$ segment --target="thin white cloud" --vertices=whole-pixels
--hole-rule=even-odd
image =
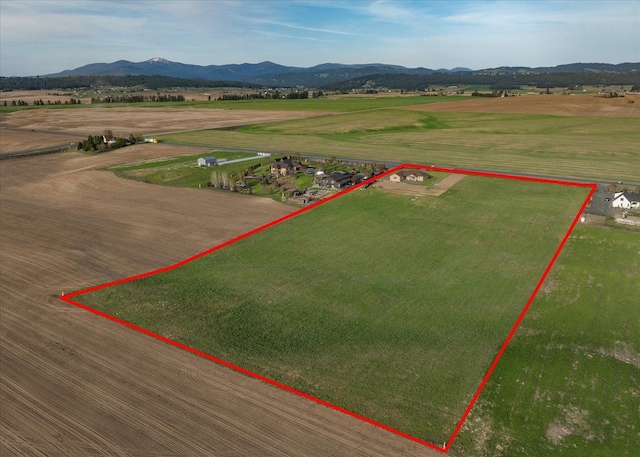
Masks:
[[[502,65],[546,66],[579,61],[597,61],[615,63],[640,60],[640,2],[636,0],[599,2],[593,1],[409,1],[394,0],[354,1],[291,0],[287,1],[256,0],[146,0],[132,1],[80,0],[0,0],[0,75],[48,74],[94,62],[110,62],[122,59],[137,61],[159,56],[175,61],[203,65],[271,60],[286,65],[309,66],[328,61],[350,63],[372,61],[409,66],[441,67],[466,66],[476,69]]]
[[[260,24],[274,25],[276,26],[300,30],[330,34],[347,35],[358,35],[358,34],[350,32],[339,30],[335,30],[323,28],[318,28],[298,25],[296,24],[277,21],[265,19],[251,19],[252,22]]]
[[[285,38],[289,40],[301,40],[317,42],[326,43],[338,43],[338,41],[334,40],[322,39],[314,37],[302,36],[297,36],[278,33],[273,32],[263,31],[262,34],[266,36],[280,38]]]

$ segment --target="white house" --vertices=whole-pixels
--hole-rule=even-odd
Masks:
[[[614,194],[614,198],[611,204],[613,208],[620,208],[627,209],[636,208],[640,208],[640,193],[623,190]]]
[[[215,166],[217,163],[216,157],[212,156],[208,156],[210,157],[203,157],[198,159],[198,166],[203,167],[208,167]]]

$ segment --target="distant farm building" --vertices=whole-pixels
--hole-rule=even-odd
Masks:
[[[400,182],[404,181],[415,182],[422,182],[430,177],[427,173],[417,170],[402,170],[395,173],[391,174],[389,178],[391,182]]]
[[[217,165],[217,161],[216,157],[212,156],[208,156],[210,157],[205,157],[199,158],[197,162],[199,167],[209,167]]]
[[[623,190],[614,194],[614,198],[611,204],[613,208],[618,208],[627,209],[636,208],[640,208],[640,193]]]

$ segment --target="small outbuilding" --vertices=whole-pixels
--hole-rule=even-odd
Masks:
[[[197,162],[199,167],[208,167],[215,166],[217,165],[217,161],[216,157],[212,156],[208,156],[210,157],[205,157],[199,158]]]

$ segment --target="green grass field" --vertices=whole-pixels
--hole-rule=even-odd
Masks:
[[[326,98],[291,100],[258,100],[236,101],[193,101],[160,103],[156,102],[65,105],[23,106],[0,106],[0,113],[7,113],[29,109],[61,109],[94,108],[104,109],[119,107],[161,108],[186,108],[219,109],[268,110],[309,110],[341,112],[370,110],[402,106],[408,106],[462,100],[468,100],[470,97],[458,96],[437,97],[433,96],[390,96],[386,97],[374,96],[339,96]]]
[[[188,187],[195,188],[206,187],[211,180],[211,175],[214,170],[223,173],[235,174],[253,165],[261,164],[271,161],[266,157],[234,163],[226,164],[222,163],[215,167],[197,167],[197,158],[212,155],[219,159],[225,159],[230,160],[254,156],[256,154],[228,151],[211,151],[210,153],[191,156],[185,156],[159,161],[154,161],[111,167],[107,169],[115,172],[120,177],[136,180],[152,184],[180,187]]]
[[[341,114],[250,126],[234,131],[206,130],[159,136],[166,142],[186,143],[272,150],[285,153],[313,154],[370,160],[383,160],[400,163],[417,163],[464,168],[474,168],[615,181],[619,180],[636,182],[640,174],[640,149],[640,118],[611,118],[469,113],[422,113],[406,110],[387,108],[376,110]]]
[[[447,440],[565,233],[588,192],[582,188],[467,176],[441,197],[423,197],[415,201],[374,189],[355,191],[172,271],[80,296],[79,301],[136,324],[420,438],[440,444]]]
[[[573,233],[545,284],[496,369],[454,446],[457,455],[490,456],[510,455],[529,456],[635,456],[640,448],[640,254],[640,233],[599,227],[585,227],[579,225]]]

